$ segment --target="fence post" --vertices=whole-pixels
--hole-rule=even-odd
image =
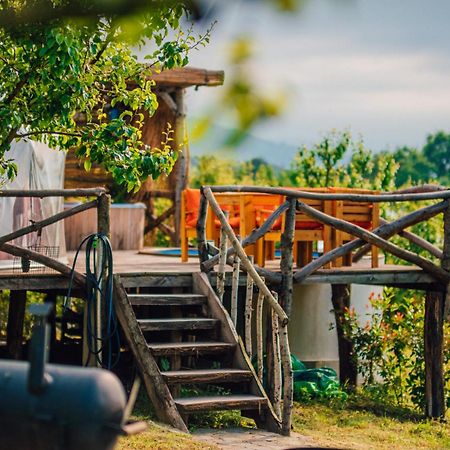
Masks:
[[[282,277],[280,291],[280,303],[289,318],[292,306],[293,284],[293,251],[295,227],[296,205],[297,201],[294,197],[289,199],[290,205],[286,213],[285,226],[281,239],[281,259],[280,266]]]
[[[450,283],[445,286],[445,293],[427,291],[425,303],[424,344],[425,360],[425,413],[427,417],[439,418],[445,416],[444,380],[443,365],[443,320],[448,317],[450,305]],[[450,273],[450,205],[444,211],[444,242],[441,263],[441,268]]]

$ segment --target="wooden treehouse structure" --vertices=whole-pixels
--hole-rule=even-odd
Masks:
[[[187,88],[211,87],[223,85],[224,75],[223,71],[214,71],[187,67],[163,71],[152,76],[156,84],[153,90],[157,97],[159,106],[155,114],[151,117],[145,112],[143,135],[143,142],[153,148],[160,147],[167,124],[171,125],[174,135],[173,148],[180,149],[178,159],[169,177],[162,176],[157,180],[148,179],[137,194],[127,195],[127,201],[144,203],[146,207],[145,235],[149,244],[152,240],[156,228],[169,238],[172,245],[179,245],[180,227],[181,193],[187,187],[189,171],[189,146],[187,145],[186,110],[185,92]],[[94,165],[87,173],[73,151],[67,154],[65,172],[65,188],[69,189],[86,188],[101,186],[106,188],[109,192],[117,190],[110,175],[99,166]],[[160,198],[168,199],[170,204],[163,212],[158,215],[155,209],[155,200]]]
[[[137,368],[137,377],[143,382],[159,420],[186,431],[189,415],[205,411],[233,409],[253,418],[258,426],[286,434],[290,433],[293,395],[293,380],[290,354],[289,329],[297,325],[290,321],[294,284],[328,283],[333,286],[332,304],[338,317],[349,302],[346,286],[355,283],[418,289],[426,291],[425,319],[426,415],[430,417],[444,417],[443,338],[442,332],[450,279],[450,190],[437,188],[389,193],[299,190],[248,186],[204,186],[201,190],[196,228],[199,259],[184,264],[150,255],[141,255],[131,252],[114,252],[113,302],[122,333],[121,354],[131,355]],[[7,330],[7,349],[11,357],[19,357],[22,344],[22,330],[27,291],[45,292],[48,301],[57,302],[72,284],[71,297],[85,299],[87,281],[85,264],[80,260],[74,269],[50,257],[9,242],[89,209],[97,210],[98,231],[107,236],[110,230],[110,198],[103,188],[42,191],[1,191],[1,197],[86,197],[94,199],[0,237],[0,250],[44,265],[57,273],[0,273],[0,289],[11,291]],[[224,211],[220,204],[221,195],[263,198],[262,205],[273,195],[281,199],[280,203],[246,234],[240,236],[230,223],[229,211]],[[404,229],[442,213],[445,238],[443,249],[438,249]],[[381,202],[417,202],[416,210],[390,223],[377,223],[372,213]],[[409,266],[377,266],[375,259],[369,268],[359,269],[350,264],[375,247],[404,260]],[[439,264],[395,245],[388,239],[397,234],[402,234],[439,258]],[[269,254],[277,232],[280,243],[281,261],[267,259],[263,267],[255,263],[249,250],[266,249]],[[324,236],[332,236],[324,253],[315,259],[294,254],[314,239],[321,240]],[[351,359],[342,334],[338,331],[342,377],[346,375],[345,365]],[[212,213],[220,240],[217,245],[207,238],[208,218]],[[190,397],[181,396],[181,386],[193,389]],[[207,385],[200,396],[196,387]],[[419,206],[425,200],[433,204]],[[92,325],[102,327],[100,320]],[[333,264],[340,257],[341,263]]]

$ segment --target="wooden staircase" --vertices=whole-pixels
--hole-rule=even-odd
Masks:
[[[254,419],[258,426],[279,432],[280,424],[274,413],[272,406],[252,366],[227,312],[210,286],[207,275],[200,273],[178,275],[174,274],[115,277],[115,304],[117,315],[129,346],[135,357],[142,379],[159,419],[186,432],[190,414],[221,410],[240,410],[242,414]]]

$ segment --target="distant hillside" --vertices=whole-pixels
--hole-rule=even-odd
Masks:
[[[246,161],[255,158],[262,158],[274,167],[284,168],[288,168],[297,150],[297,147],[286,143],[268,141],[249,134],[243,139],[237,147],[230,149],[222,147],[231,130],[214,124],[201,140],[190,141],[190,149],[192,157],[214,153],[223,157],[234,159],[238,161]]]

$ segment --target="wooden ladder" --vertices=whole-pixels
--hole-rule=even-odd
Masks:
[[[128,286],[132,285],[136,292],[126,292],[127,280],[115,276],[115,306],[118,318],[130,349],[137,363],[141,377],[159,420],[187,432],[189,414],[223,410],[240,410],[243,415],[253,418],[258,426],[280,433],[280,423],[246,353],[227,312],[210,286],[207,276],[201,273],[193,273],[184,278],[184,283],[170,282],[170,276],[164,275],[165,280],[156,281],[156,274],[150,283],[147,275],[142,277],[140,284],[137,277]]]

